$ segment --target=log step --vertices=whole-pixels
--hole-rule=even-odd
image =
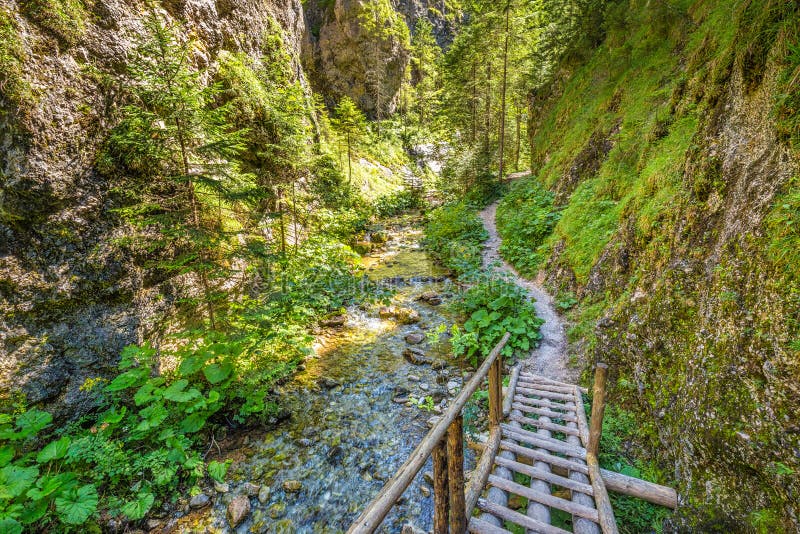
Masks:
[[[558,509],[594,522],[599,522],[599,515],[597,510],[568,500],[545,493],[540,492],[506,479],[492,475],[489,475],[489,483],[495,487],[507,491],[534,501],[549,507]]]
[[[566,426],[548,422],[546,422],[540,419],[533,419],[513,414],[509,416],[510,420],[518,422],[524,425],[529,425],[555,432],[560,432],[568,435],[579,436],[579,430],[576,428],[571,428]]]
[[[534,461],[541,461],[557,467],[588,475],[588,467],[584,464],[577,462],[541,451],[518,445],[515,443],[505,440],[501,441],[501,448]]]
[[[469,522],[468,527],[468,532],[475,534],[512,534],[511,532],[503,528],[494,525],[488,522],[482,520],[476,517],[472,517]]]
[[[543,399],[527,397],[517,394],[513,401],[521,403],[554,410],[562,410],[568,412],[574,411],[574,408],[568,406],[564,403],[558,403]]]
[[[499,518],[529,529],[540,534],[570,534],[568,531],[536,520],[520,513],[482,498],[478,500],[477,506],[480,510],[491,514]]]
[[[533,382],[520,379],[517,384],[518,386],[533,389],[564,394],[574,394],[574,386],[564,386]]]
[[[593,489],[591,485],[577,481],[521,463],[498,456],[495,459],[495,464],[509,469],[518,473],[568,489],[589,495],[593,495]]]
[[[568,422],[577,422],[577,417],[573,414],[561,412],[557,412],[543,408],[532,407],[515,401],[511,408],[520,410],[521,412],[530,413],[554,419],[559,419]]]
[[[565,454],[574,458],[585,459],[586,455],[586,450],[569,444],[565,442],[549,438],[528,431],[517,429],[504,424],[501,427],[503,432],[503,436],[535,447],[540,448],[557,453]]]
[[[559,400],[570,401],[574,401],[575,397],[574,393],[570,394],[566,394],[547,391],[544,391],[540,389],[535,389],[523,387],[522,385],[518,384],[515,390],[519,393],[538,396],[543,398]]]

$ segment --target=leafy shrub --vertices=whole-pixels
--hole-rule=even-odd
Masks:
[[[467,358],[473,366],[479,364],[479,356],[488,354],[506,332],[510,332],[511,336],[502,353],[505,357],[510,357],[517,353],[524,353],[535,347],[541,338],[539,328],[543,321],[537,317],[534,306],[528,299],[526,291],[505,278],[498,278],[494,273],[478,275],[470,286],[455,303],[455,308],[467,319],[463,326],[463,332],[458,328],[454,328],[452,342],[455,355]]]
[[[482,261],[481,257],[482,243],[489,237],[481,221],[474,212],[466,205],[462,203],[444,205],[433,211],[425,230],[425,244],[435,257],[445,265],[459,275],[480,269]]]
[[[503,257],[513,265],[524,276],[534,276],[545,256],[542,246],[559,220],[560,212],[553,208],[553,193],[546,190],[533,179],[517,182],[499,204],[497,212],[498,231],[503,240],[500,251]]]
[[[417,209],[423,207],[423,201],[418,192],[405,189],[378,197],[374,202],[374,207],[375,211],[379,216],[384,217],[394,216],[413,209]]]

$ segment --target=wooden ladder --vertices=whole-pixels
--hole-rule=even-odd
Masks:
[[[347,534],[373,533],[431,456],[434,468],[434,534],[462,534],[467,531],[479,534],[509,533],[510,524],[522,527],[529,532],[561,534],[570,532],[551,524],[551,510],[560,510],[572,516],[573,532],[577,534],[616,534],[617,528],[607,490],[637,497],[673,509],[677,507],[677,494],[674,489],[599,468],[598,453],[605,399],[606,365],[597,364],[590,426],[584,411],[583,388],[513,368],[505,396],[502,391],[502,360],[500,354],[510,335],[506,333],[441,417],[406,461],[351,526]],[[478,463],[469,480],[465,482],[463,446],[464,441],[462,409],[488,376],[489,396],[489,435]],[[510,495],[516,495],[528,503],[524,512],[509,508]],[[516,472],[531,482],[524,485],[513,479]]]

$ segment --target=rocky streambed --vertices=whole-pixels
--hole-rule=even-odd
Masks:
[[[283,402],[292,417],[270,430],[249,434],[241,448],[230,453],[233,460],[225,483],[207,491],[209,499],[203,513],[194,513],[180,521],[175,532],[341,533],[401,465],[428,430],[430,421],[457,392],[465,374],[431,346],[427,333],[452,320],[441,305],[449,290],[449,280],[420,247],[421,231],[407,222],[388,231],[388,241],[362,259],[370,278],[396,290],[391,303],[350,309],[344,318],[326,322],[302,371],[283,388]],[[400,532],[407,523],[429,530],[432,501],[428,467],[422,471],[384,523],[384,532]],[[205,504],[205,496],[196,496],[194,505]]]

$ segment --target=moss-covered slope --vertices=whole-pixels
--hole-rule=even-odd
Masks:
[[[798,530],[800,511],[800,284],[800,197],[798,187],[797,118],[800,12],[794,2],[759,0],[721,2],[678,0],[659,2],[632,0],[610,3],[604,13],[605,38],[600,47],[564,61],[554,82],[532,95],[531,141],[533,178],[553,191],[562,216],[549,239],[538,251],[550,285],[561,293],[577,295],[580,304],[572,311],[574,349],[612,365],[613,400],[638,414],[641,440],[685,498],[689,518],[707,531],[728,520],[742,529]]]

